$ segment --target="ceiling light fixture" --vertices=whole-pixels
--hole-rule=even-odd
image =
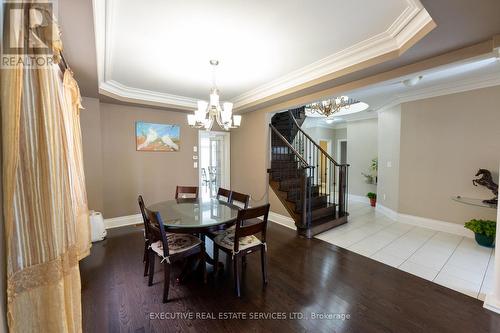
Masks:
[[[412,87],[416,85],[422,80],[423,76],[419,75],[421,76],[412,77],[414,78],[407,79],[401,82],[407,87]]]
[[[209,132],[212,128],[215,121],[218,125],[226,131],[232,128],[238,128],[241,124],[241,115],[233,115],[232,111],[233,103],[228,102],[224,102],[222,109],[219,102],[219,91],[216,85],[216,68],[219,63],[219,60],[210,60],[210,64],[213,68],[212,77],[212,88],[210,92],[210,97],[209,102],[203,101],[202,100],[198,101],[198,108],[194,113],[187,116],[189,126],[196,128],[204,128]]]
[[[344,110],[348,110],[353,104],[361,103],[358,101],[353,99],[346,96],[337,97],[313,103],[306,106],[306,114],[313,117],[316,116],[323,116],[328,118],[334,114]]]

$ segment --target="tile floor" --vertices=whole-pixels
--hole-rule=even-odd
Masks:
[[[391,266],[473,297],[483,300],[491,287],[493,270],[494,250],[477,245],[474,239],[429,229],[396,222],[377,212],[366,203],[351,202],[349,209],[351,213],[349,223],[323,233],[315,237],[325,241],[352,251]]]

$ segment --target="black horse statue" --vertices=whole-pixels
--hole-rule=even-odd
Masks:
[[[475,176],[478,177],[478,176],[482,176],[481,178],[472,180],[473,185],[476,186],[481,185],[486,187],[490,190],[492,191],[495,196],[494,198],[487,200],[483,200],[484,203],[490,204],[497,205],[498,201],[498,186],[499,185],[494,182],[490,171],[485,169],[479,169]]]

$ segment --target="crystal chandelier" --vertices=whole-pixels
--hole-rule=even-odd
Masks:
[[[321,116],[329,117],[334,114],[342,110],[348,109],[353,104],[359,103],[359,101],[353,99],[346,96],[336,97],[318,102],[312,103],[306,106],[312,114],[316,113]]]
[[[198,107],[194,114],[189,114],[187,118],[189,126],[196,128],[204,128],[209,131],[210,131],[215,121],[216,121],[218,125],[226,131],[232,128],[238,128],[241,124],[241,115],[233,115],[232,111],[233,103],[228,102],[224,102],[222,109],[219,103],[219,91],[216,86],[215,73],[216,66],[219,64],[218,60],[210,60],[210,63],[213,67],[212,83],[213,87],[210,92],[210,98],[209,102],[203,101],[202,100],[198,101]]]

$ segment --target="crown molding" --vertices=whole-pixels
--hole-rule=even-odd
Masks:
[[[459,81],[453,81],[420,89],[415,91],[397,95],[387,103],[375,110],[378,112],[382,112],[387,109],[403,103],[420,100],[452,94],[474,90],[496,86],[500,85],[500,75],[498,72],[494,72],[487,75],[478,76]]]
[[[321,79],[328,75],[344,70],[391,53],[398,55],[405,51],[410,41],[423,32],[426,33],[436,25],[429,14],[418,0],[406,0],[407,7],[386,31],[356,44],[277,79],[240,95],[232,100],[236,109],[292,88]],[[99,93],[123,101],[165,107],[173,107],[181,109],[191,109],[196,108],[196,101],[189,97],[180,96],[126,86],[112,79],[109,65],[113,58],[110,45],[112,41],[105,38],[112,35],[113,22],[111,13],[114,6],[115,0],[93,0],[94,17],[99,85]]]
[[[162,107],[170,107],[185,110],[192,110],[197,108],[197,100],[187,97],[156,92],[152,91],[129,87],[112,80],[108,80],[101,83],[99,87],[99,93],[103,95],[117,99],[122,101]]]
[[[246,105],[300,85],[319,79],[333,73],[341,71],[359,64],[395,51],[400,55],[400,49],[404,48],[405,44],[429,24],[434,22],[428,13],[423,7],[415,5],[413,1],[407,1],[414,6],[409,6],[386,31],[329,56],[288,74],[278,79],[249,91],[238,96],[232,100],[236,108],[240,108]]]

